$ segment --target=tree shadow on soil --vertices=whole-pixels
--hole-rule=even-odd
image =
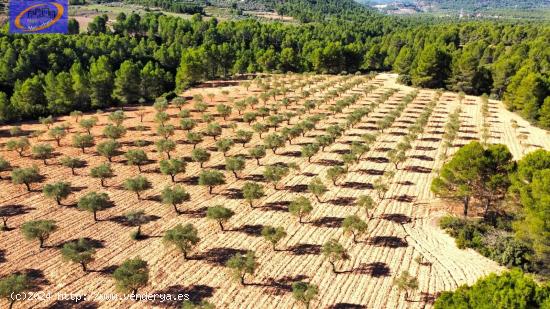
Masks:
[[[373,236],[375,237],[371,237],[368,241],[369,244],[372,245],[379,247],[397,248],[408,247],[408,244],[406,240],[402,238],[394,236]]]
[[[410,223],[413,221],[412,220],[409,216],[402,214],[395,213],[393,214],[384,214],[380,216],[380,218],[385,220],[400,224],[405,224]]]
[[[430,168],[419,166],[408,166],[404,168],[405,171],[410,172],[427,174],[431,173],[432,169]]]
[[[366,309],[367,307],[363,305],[358,304],[344,303],[337,303],[327,308],[332,309]]]
[[[334,166],[338,166],[342,165],[342,162],[338,160],[324,159],[320,159],[315,162],[315,164],[325,166],[330,166],[330,167]]]
[[[352,206],[356,199],[355,197],[338,197],[330,200],[328,200],[328,203],[335,205],[342,206]]]
[[[369,183],[351,182],[347,182],[340,185],[340,186],[344,188],[360,190],[371,189],[373,189],[373,185]]]
[[[275,201],[273,202],[265,203],[260,209],[264,211],[276,211],[287,212],[288,210],[288,206],[290,205],[290,201]]]
[[[308,188],[308,186],[304,184],[298,184],[294,185],[289,185],[284,188],[286,190],[288,190],[292,192],[298,193],[302,193],[307,192]]]
[[[290,252],[294,255],[299,255],[297,256],[306,255],[319,255],[321,252],[321,245],[313,244],[297,244],[285,250]]]
[[[226,262],[233,256],[238,253],[244,254],[247,252],[244,250],[231,248],[219,247],[217,248],[213,248],[199,254],[195,259],[202,260],[212,265],[217,266],[225,266]]]
[[[319,227],[334,228],[340,228],[344,219],[343,218],[335,217],[323,217],[310,222],[313,226]]]
[[[207,207],[200,207],[202,208],[191,210],[186,209],[182,210],[180,208],[179,214],[180,214],[193,218],[201,218],[206,217],[206,215]]]
[[[4,206],[0,207],[0,218],[7,218],[7,222],[8,228],[5,230],[9,231],[14,229],[13,228],[9,228],[9,218],[18,216],[26,214],[35,209],[35,208],[17,204],[11,204]]]
[[[401,195],[392,197],[392,199],[393,199],[400,202],[406,202],[410,203],[413,202],[416,197],[417,196],[413,196],[405,194],[403,195]]]
[[[84,239],[95,249],[105,248],[105,242],[102,240],[94,239],[89,237],[85,237],[82,239]],[[55,244],[55,248],[61,249],[64,245],[68,243],[78,241],[79,239],[77,238],[73,238],[75,239],[70,239],[62,242],[56,245]]]
[[[204,300],[213,296],[216,288],[206,285],[193,285],[186,287],[179,285],[173,285],[164,289],[156,291],[153,293],[166,295],[170,295],[170,300],[163,300],[159,299],[152,302],[153,305],[163,308],[180,308],[185,299],[184,295],[186,294],[191,302],[195,303],[199,303]]]
[[[430,157],[431,156],[421,155],[413,155],[409,157],[412,158],[424,161],[434,161],[434,158]]]
[[[229,199],[235,199],[239,200],[244,198],[243,194],[241,189],[231,188],[227,189],[226,189],[224,193],[221,193],[222,196],[224,196]]]
[[[369,157],[365,158],[366,161],[378,163],[388,163],[390,162],[388,158],[384,157]]]
[[[252,174],[244,177],[243,180],[257,182],[264,182],[266,181],[263,175],[261,174]]]
[[[357,172],[362,173],[369,175],[371,175],[380,176],[384,174],[384,170],[370,169],[358,169]]]
[[[116,216],[109,218],[108,221],[111,221],[127,227],[133,227],[137,226],[137,225],[130,223],[126,217],[127,216]],[[161,217],[154,215],[144,215],[142,225],[145,224],[159,220]]]
[[[306,275],[298,275],[294,276],[286,276],[279,279],[271,278],[267,278],[266,283],[262,283],[261,285],[267,287],[262,291],[266,294],[271,295],[275,295],[279,296],[288,293],[292,292],[292,283],[304,280],[308,278]]]
[[[257,237],[261,236],[261,232],[263,228],[263,225],[249,225],[247,224],[235,229],[230,230],[232,231],[241,232],[247,235]]]

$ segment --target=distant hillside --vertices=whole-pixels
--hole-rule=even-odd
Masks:
[[[420,7],[432,7],[436,10],[450,10],[454,11],[458,10],[473,11],[508,8],[521,9],[529,9],[550,7],[550,0],[422,0],[420,1],[415,1]]]
[[[459,14],[468,17],[492,18],[499,17],[520,18],[546,20],[550,20],[550,0],[445,0],[355,0],[358,2],[374,8],[383,13],[388,14],[412,14],[425,12],[426,13],[441,13],[454,15],[458,16]]]
[[[370,14],[375,11],[364,5],[352,0],[293,0],[289,1],[281,0],[252,0],[255,2],[263,2],[268,7],[275,9],[280,14],[294,17],[303,22],[315,21],[322,20],[330,16],[353,17],[359,15]]]

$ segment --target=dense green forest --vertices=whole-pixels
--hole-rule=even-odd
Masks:
[[[445,229],[454,237],[459,248],[472,248],[505,266],[516,267],[548,276],[550,272],[550,228],[548,224],[550,220],[550,151],[540,149],[529,153],[518,162],[514,162],[511,153],[505,145],[498,144],[485,147],[477,142],[472,142],[458,150],[451,160],[442,166],[438,177],[432,181],[432,191],[440,197],[459,201],[464,204],[464,214],[468,215],[468,209],[476,203],[484,209],[483,219],[474,219],[451,217],[445,217],[440,222],[441,227]]]
[[[7,35],[7,25],[0,35],[0,118],[6,121],[34,118],[51,114],[63,114],[75,109],[86,110],[100,108],[116,104],[148,100],[174,89],[180,90],[202,80],[248,72],[288,72],[348,73],[393,70],[399,73],[403,82],[421,87],[442,88],[478,95],[486,92],[506,102],[509,108],[544,127],[550,127],[550,44],[550,26],[543,24],[481,21],[460,23],[396,18],[378,15],[364,8],[356,12],[353,18],[343,18],[354,13],[355,2],[336,1],[312,2],[304,0],[284,2],[289,15],[298,15],[310,11],[324,17],[324,21],[298,24],[269,23],[252,20],[229,21],[203,20],[199,14],[189,20],[150,13],[143,16],[121,14],[107,27],[107,16],[98,16],[88,26],[88,34],[72,35]],[[323,16],[324,10],[334,12],[331,16]]]
[[[501,275],[492,274],[477,281],[474,285],[470,286],[463,285],[453,292],[443,292],[434,304],[434,308],[438,309],[479,308],[548,308],[550,305],[550,287],[547,285],[540,285],[531,278],[517,271],[507,272]]]

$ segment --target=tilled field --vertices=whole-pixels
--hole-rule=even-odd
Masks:
[[[197,146],[211,150],[212,157],[203,168],[224,170],[227,184],[215,188],[213,194],[196,182],[201,169],[198,163],[188,162],[185,173],[175,178],[191,195],[191,201],[180,205],[182,215],[176,215],[171,207],[160,204],[160,193],[165,186],[172,185],[170,177],[159,173],[158,162],[163,156],[156,151],[154,143],[143,147],[151,159],[142,172],[153,184],[140,201],[122,186],[124,180],[138,174],[136,166],[126,166],[124,156],[115,156],[112,164],[116,177],[106,180],[108,187],[102,188],[98,180],[88,176],[91,168],[107,160],[91,148],[85,152],[71,146],[71,134],[84,131],[69,116],[56,120],[70,124],[70,133],[55,150],[57,157],[68,155],[85,160],[88,166],[77,169],[74,176],[54,158],[46,165],[27,156],[21,158],[13,151],[1,150],[0,154],[18,168],[37,164],[46,180],[33,186],[34,192],[27,193],[23,185],[12,185],[7,172],[1,174],[0,207],[18,209],[8,219],[9,231],[0,232],[0,276],[27,270],[38,280],[42,291],[54,293],[103,294],[116,293],[112,271],[125,260],[138,256],[149,263],[150,283],[139,293],[188,293],[193,301],[206,300],[221,308],[303,308],[292,297],[290,285],[296,281],[307,281],[319,286],[319,295],[311,304],[311,308],[411,308],[430,307],[437,293],[474,281],[481,276],[501,269],[497,264],[470,250],[459,250],[452,239],[436,226],[437,218],[452,208],[435,199],[428,188],[441,163],[442,137],[449,114],[461,105],[461,128],[458,140],[449,153],[471,140],[481,138],[481,102],[479,98],[467,96],[460,105],[457,94],[445,92],[439,97],[425,129],[412,144],[405,161],[396,169],[387,158],[387,152],[393,148],[436,95],[433,90],[420,90],[392,125],[376,138],[371,147],[336,185],[325,179],[327,170],[338,163],[353,141],[360,141],[361,134],[377,132],[376,121],[392,110],[414,89],[396,84],[396,75],[380,74],[373,79],[357,76],[315,76],[290,75],[278,77],[286,86],[300,80],[309,82],[304,89],[312,92],[304,98],[299,89],[287,95],[298,97],[287,108],[299,114],[305,100],[319,100],[348,82],[356,81],[356,85],[312,109],[281,124],[277,131],[315,114],[327,115],[313,129],[273,152],[268,150],[259,167],[254,158],[246,158],[246,168],[238,179],[224,169],[225,155],[216,151],[214,138],[207,137]],[[491,143],[506,143],[516,158],[537,147],[550,148],[549,136],[503,108],[499,102],[490,101]],[[344,124],[347,115],[355,109],[377,103],[376,99],[392,88],[398,89],[353,127],[346,129],[336,141],[312,157],[311,162],[300,156],[301,146],[312,142],[331,124]],[[140,139],[153,142],[161,138],[156,134],[153,107],[125,109],[127,133],[121,140],[123,152],[133,148],[133,141]],[[68,308],[72,305],[83,308],[121,308],[178,307],[174,302],[99,301],[91,299],[77,303],[53,300],[17,302],[15,308]],[[164,231],[180,224],[192,223],[198,230],[201,240],[187,261],[172,247],[164,245],[162,238]],[[65,242],[83,237],[95,240],[100,245],[86,274],[76,265],[62,260],[59,249]],[[216,116],[216,105],[258,94],[263,91],[253,84],[248,90],[241,86],[193,89],[183,95],[217,93],[213,100],[205,97],[209,112]],[[254,275],[248,278],[244,287],[230,278],[225,263],[234,253],[255,250],[259,265]],[[54,219],[59,227],[46,242],[46,248],[39,250],[37,243],[25,241],[18,227],[27,220]],[[91,213],[78,210],[75,205],[79,197],[90,191],[107,192],[115,206],[98,213],[99,222],[94,223]],[[337,264],[342,273],[334,274],[321,252],[322,245],[331,238],[337,239],[348,251],[350,258]],[[263,179],[262,172],[266,165],[293,162],[300,166],[279,182],[277,191]],[[57,181],[70,181],[74,191],[61,207],[41,193],[42,185]],[[172,157],[189,157],[193,145],[186,143],[186,132],[179,129],[178,108],[171,106],[168,110],[172,124],[178,128],[171,138],[178,143]],[[355,214],[368,222],[368,232],[356,243],[340,228],[343,218]],[[136,228],[125,225],[121,217],[130,210],[144,210],[150,220],[141,227],[145,238],[137,242],[128,235]],[[264,184],[266,194],[253,209],[243,200],[240,191],[244,183],[252,180]],[[288,204],[300,195],[309,197],[315,210],[301,224],[288,211]],[[227,223],[225,232],[205,216],[206,207],[223,205],[236,213]],[[259,233],[264,225],[283,226],[288,234],[277,246],[280,250],[274,251]],[[419,288],[408,296],[393,286],[393,279],[406,270],[419,279]],[[235,130],[228,125],[235,122],[237,129],[252,130],[234,109],[227,121],[217,115],[215,120],[224,125],[222,137],[232,137]],[[276,130],[272,128],[261,137],[256,132],[246,147],[236,143],[226,155],[248,154],[248,150],[263,143],[263,137]],[[354,205],[355,198],[368,194],[377,202],[371,220]],[[307,184],[318,175],[330,189],[319,202],[307,190]],[[389,188],[381,199],[371,185],[389,169],[395,172],[388,181]],[[332,113],[328,108],[338,100],[358,93],[359,99],[339,113]],[[107,113],[103,113],[92,132],[98,142],[107,139],[100,134],[107,123]],[[45,130],[42,124],[26,123],[21,126],[24,131]],[[148,131],[132,130],[140,123],[139,110],[146,110],[143,124]],[[43,142],[56,143],[45,136],[29,138],[32,143]],[[201,119],[201,113],[192,110],[193,101],[187,105],[193,118]],[[2,127],[1,145],[9,139],[7,127]],[[521,145],[517,137],[520,132],[528,133],[528,140]],[[201,122],[193,131],[202,131],[207,123]],[[509,125],[514,118],[520,126],[515,129]],[[414,260],[419,255],[425,262],[420,264]],[[365,95],[369,84],[375,89]]]

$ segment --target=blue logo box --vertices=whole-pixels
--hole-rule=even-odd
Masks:
[[[9,29],[10,33],[25,33],[29,34],[38,33],[68,33],[68,0],[48,0],[44,1],[36,0],[10,0],[9,5]]]

